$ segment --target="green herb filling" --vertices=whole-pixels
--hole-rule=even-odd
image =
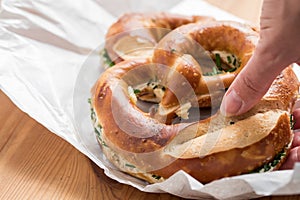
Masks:
[[[102,54],[103,56],[104,62],[107,66],[111,67],[115,65],[115,64],[111,59],[108,54],[107,50],[105,49],[104,49]]]
[[[152,175],[153,178],[158,180],[162,177],[157,175]]]

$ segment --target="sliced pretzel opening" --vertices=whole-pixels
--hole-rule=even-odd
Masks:
[[[153,57],[121,61],[104,72],[95,85],[93,92],[92,105],[95,110],[97,122],[101,126],[99,141],[105,154],[120,170],[154,183],[157,177],[167,178],[182,169],[201,182],[206,183],[220,178],[247,173],[269,162],[289,144],[292,137],[290,129],[288,112],[298,89],[293,83],[297,80],[291,69],[287,68],[274,82],[268,92],[254,108],[244,115],[236,117],[226,118],[218,112],[212,116],[212,111],[216,111],[224,93],[238,73],[243,69],[253,52],[258,36],[251,28],[238,23],[220,22],[215,22],[204,24],[192,24],[183,26],[166,35],[159,42],[154,50]],[[201,119],[203,108],[209,108],[210,112],[207,119]],[[185,118],[192,119],[190,115],[194,110],[197,117],[190,122],[181,120]],[[160,20],[155,19],[156,23],[163,24]],[[137,15],[138,21],[144,18]]]

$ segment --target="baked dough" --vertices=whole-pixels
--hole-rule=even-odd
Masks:
[[[172,30],[185,24],[192,23],[203,23],[214,20],[212,17],[200,16],[188,16],[169,13],[162,12],[158,13],[127,13],[121,16],[108,30],[106,37],[105,47],[110,58],[115,64],[123,60],[125,60],[143,56],[148,56],[152,54],[153,49],[163,36],[170,32]]]
[[[140,97],[135,93],[137,86],[145,84],[149,86],[149,80],[155,80],[155,88],[160,87],[164,92],[159,99],[159,106],[171,107],[178,106],[182,112],[187,112],[194,106],[201,108],[198,96],[207,94],[211,99],[211,91],[207,90],[207,83],[203,83],[201,78],[206,77],[200,67],[192,48],[185,48],[186,43],[179,44],[174,36],[179,33],[196,41],[207,51],[228,51],[235,54],[239,60],[240,64],[234,72],[223,71],[222,74],[214,74],[208,77],[219,76],[225,86],[223,90],[231,84],[226,82],[227,78],[222,79],[220,76],[231,76],[235,77],[251,57],[257,38],[257,33],[250,28],[233,22],[210,22],[203,24],[188,25],[175,30],[164,37],[159,44],[161,48],[154,52],[153,57],[124,60],[104,72],[93,87],[91,103],[93,120],[99,143],[106,157],[120,170],[152,183],[163,181],[181,169],[203,183],[207,183],[220,178],[248,173],[259,169],[262,165],[274,169],[278,168],[289,150],[293,135],[290,124],[290,112],[298,92],[298,81],[291,67],[286,68],[275,80],[267,93],[255,107],[245,114],[235,117],[224,117],[218,111],[208,118],[190,122],[181,120],[177,123],[170,123],[168,118],[170,113],[166,114],[166,121],[156,118],[157,109],[150,107],[149,111],[141,109],[139,105]],[[173,97],[174,90],[179,89],[179,96],[183,96],[180,87],[175,88],[168,94],[168,84],[171,80],[175,82],[179,80],[173,76],[174,72],[185,78],[196,95],[197,103],[189,102],[188,98],[183,98],[183,102]],[[176,48],[176,56],[172,56],[174,44]],[[280,161],[272,161],[281,154]],[[180,115],[177,108],[172,114]],[[187,69],[187,73],[181,73],[180,69]],[[196,72],[198,78],[189,77]]]

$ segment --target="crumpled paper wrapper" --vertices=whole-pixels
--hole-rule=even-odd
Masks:
[[[0,25],[0,87],[18,107],[42,124],[51,131],[67,141],[101,167],[109,177],[122,183],[127,184],[146,192],[165,192],[191,199],[211,198],[224,199],[243,199],[269,195],[285,195],[300,194],[300,163],[296,164],[294,169],[261,174],[251,174],[222,179],[203,185],[181,170],[164,182],[152,185],[118,171],[104,157],[97,143],[90,120],[90,110],[87,100],[90,95],[90,89],[100,74],[99,65],[100,61],[99,52],[103,44],[106,31],[119,15],[127,11],[157,11],[161,10],[184,14],[198,14],[212,16],[220,20],[229,20],[244,21],[200,0],[166,0],[162,1],[158,0],[147,1],[135,0],[65,0],[53,2],[45,0],[3,0],[1,4]]]

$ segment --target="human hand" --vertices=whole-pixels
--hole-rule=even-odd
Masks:
[[[294,134],[294,138],[292,144],[292,148],[289,155],[288,155],[287,159],[283,164],[280,169],[292,169],[294,166],[295,162],[300,162],[300,107],[293,112],[293,115],[295,120],[294,129],[295,129]]]
[[[278,1],[272,0],[264,0],[262,10],[260,21],[260,39],[252,57],[244,68],[234,81],[226,93],[220,108],[222,114],[226,116],[232,116],[241,114],[252,108],[263,96],[267,91],[275,78],[284,68],[293,63],[300,63],[300,28],[299,24],[300,20],[300,0],[282,0]]]

